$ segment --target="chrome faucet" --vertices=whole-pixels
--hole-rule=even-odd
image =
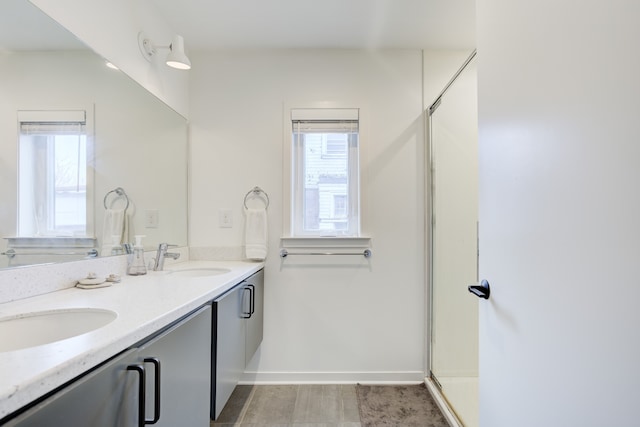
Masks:
[[[169,247],[174,247],[178,245],[170,245],[167,243],[160,243],[158,248],[153,269],[155,271],[162,271],[164,267],[164,262],[166,257],[176,260],[180,257],[180,253],[173,253],[167,252]]]

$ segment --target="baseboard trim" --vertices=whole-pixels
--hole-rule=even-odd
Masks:
[[[446,400],[442,395],[439,389],[431,379],[427,377],[428,378],[424,378],[424,382],[428,390],[451,427],[464,427],[452,410]]]
[[[358,383],[363,384],[418,384],[424,382],[424,372],[420,371],[396,371],[392,372],[245,372],[239,384],[248,385],[293,384],[354,384]]]

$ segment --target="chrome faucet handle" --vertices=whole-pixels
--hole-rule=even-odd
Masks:
[[[178,253],[172,253],[168,252],[168,247],[177,247],[178,245],[171,244],[165,243],[160,243],[158,246],[157,254],[155,258],[153,269],[155,271],[162,271],[164,267],[164,262],[167,257],[175,260],[179,258],[180,254]]]
[[[159,244],[158,249],[166,250],[171,247],[178,247],[178,245],[176,244],[171,244],[164,242]]]
[[[168,257],[175,260],[179,258],[180,257],[180,253],[172,253],[165,251],[164,254],[165,257]],[[167,244],[167,248],[179,247],[178,246],[180,245],[174,244]]]

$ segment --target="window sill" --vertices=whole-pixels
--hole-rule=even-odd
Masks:
[[[295,248],[368,248],[371,244],[371,237],[340,237],[333,236],[329,237],[281,237],[281,246]]]

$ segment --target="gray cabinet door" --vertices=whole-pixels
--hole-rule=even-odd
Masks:
[[[245,366],[248,365],[261,343],[263,338],[264,296],[264,272],[261,270],[249,278],[243,283],[244,287],[253,287],[250,293],[252,298],[251,307],[251,316],[246,319],[246,339],[245,362]]]
[[[110,427],[116,426],[133,427],[138,425],[137,417],[139,408],[138,393],[141,376],[135,371],[128,370],[127,367],[135,364],[137,360],[137,350],[131,350],[115,358],[38,404],[19,416],[9,421],[6,425],[24,427],[75,426]]]
[[[242,314],[246,292],[242,286],[238,286],[214,301],[214,348],[213,352],[215,369],[212,384],[212,393],[211,418],[216,420],[245,370],[245,326]]]
[[[204,427],[209,425],[209,414],[211,367],[211,335],[212,313],[211,306],[205,306],[185,319],[139,347],[131,349],[74,382],[24,413],[8,422],[7,426],[32,427],[84,426],[99,427],[135,427],[140,425],[139,415],[141,409],[148,421],[160,416],[156,426],[167,426]],[[145,402],[140,401],[140,381],[145,378]],[[160,389],[160,411],[156,413],[155,397]],[[150,359],[159,361],[160,371],[156,366]],[[128,369],[137,366],[139,371]],[[156,388],[156,378],[161,380]]]
[[[210,305],[200,309],[181,322],[138,348],[138,363],[144,363],[146,375],[146,395],[145,418],[149,420],[159,418],[155,426],[168,426],[203,427],[209,425],[209,413],[211,370],[211,339],[212,309]],[[158,359],[160,367],[159,374],[160,411],[158,416],[155,411],[155,400],[158,389],[156,385],[156,377],[158,373],[152,359]]]

